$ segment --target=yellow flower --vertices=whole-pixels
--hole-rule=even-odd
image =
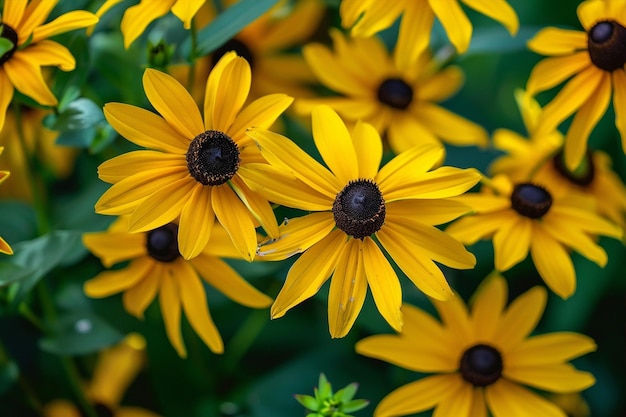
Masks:
[[[113,417],[160,417],[156,414],[143,408],[119,405],[127,389],[145,364],[145,339],[137,333],[131,333],[120,343],[101,352],[98,357],[91,380],[85,386],[86,395],[99,415],[107,415]],[[43,417],[80,417],[84,415],[74,404],[66,400],[55,400],[43,406]]]
[[[263,161],[258,149],[244,131],[251,126],[269,128],[293,100],[282,93],[264,96],[245,106],[251,82],[250,67],[246,60],[232,52],[223,56],[208,78],[204,106],[204,121],[193,99],[180,83],[170,76],[153,69],[146,69],[143,79],[144,88],[149,100],[160,116],[149,111],[122,103],[107,103],[104,108],[105,118],[120,134],[136,144],[152,149],[130,152],[107,161],[99,167],[99,178],[114,185],[96,202],[96,212],[103,214],[130,214],[130,232],[149,231],[179,218],[179,247],[184,259],[191,259],[203,250],[211,234],[215,217],[224,226],[244,258],[252,261],[257,245],[256,226],[260,223],[270,236],[278,237],[278,226],[271,205],[246,186],[240,169],[249,163]]]
[[[397,47],[399,53],[396,57],[398,64],[403,67],[415,60],[429,45],[430,36],[435,16],[439,19],[450,41],[455,47],[459,53],[463,53],[468,49],[472,34],[472,25],[459,3],[463,3],[473,9],[503,24],[512,35],[516,35],[519,24],[517,16],[513,8],[504,0],[491,0],[487,2],[480,0],[399,0],[391,2],[382,2],[375,0],[343,0],[340,5],[340,10],[342,25],[346,28],[351,28],[351,36],[369,37],[380,31],[389,27],[402,15],[400,26],[400,36],[402,40],[398,42]]]
[[[591,414],[589,406],[580,393],[576,392],[575,393],[557,394],[550,395],[550,400],[556,404],[565,412],[568,417],[590,417]]]
[[[233,50],[239,55],[247,59],[251,66],[253,80],[250,93],[249,100],[271,93],[283,93],[296,97],[309,97],[312,93],[307,86],[314,84],[315,78],[300,53],[289,53],[285,51],[298,46],[311,37],[320,24],[325,8],[322,0],[302,0],[290,5],[288,1],[281,1],[267,12],[246,27],[234,37],[208,56],[197,59],[194,63],[194,86],[201,85],[215,64],[224,53]],[[168,72],[181,82],[188,82],[190,67],[187,63],[171,66]],[[203,93],[202,88],[194,88],[191,92],[197,102],[201,102]],[[234,0],[222,1],[227,5],[234,4]]]
[[[9,254],[9,255],[13,254],[13,252],[11,248],[7,242],[0,236],[0,253]],[[5,171],[0,171],[0,184],[6,180],[9,176],[11,172]],[[4,147],[0,146],[0,154],[2,154]]]
[[[621,239],[623,230],[594,213],[595,205],[593,200],[585,196],[575,194],[559,195],[545,185],[529,182],[512,183],[506,176],[500,175],[485,183],[480,193],[469,193],[456,199],[467,204],[475,210],[476,214],[464,217],[455,222],[446,229],[448,233],[466,244],[472,244],[482,238],[493,238],[495,268],[499,271],[506,271],[526,258],[529,252],[540,276],[553,291],[564,299],[575,293],[576,281],[574,266],[567,250],[572,249],[602,267],[608,262],[607,253],[593,240],[600,235]]]
[[[525,416],[566,417],[565,413],[554,404],[525,386],[556,393],[576,392],[590,387],[596,381],[591,374],[575,369],[568,361],[596,349],[594,341],[587,336],[570,332],[560,332],[529,336],[542,316],[547,298],[545,289],[537,286],[518,297],[506,308],[508,290],[505,279],[494,275],[478,290],[470,312],[459,297],[446,302],[432,300],[442,322],[422,310],[409,305],[402,306],[406,319],[404,330],[399,335],[379,335],[367,337],[356,344],[356,352],[366,356],[376,358],[413,371],[434,374],[396,389],[381,401],[374,412],[374,417],[386,417],[410,415],[434,408],[436,416],[473,417],[488,417],[487,408],[493,417]]]
[[[612,163],[609,155],[601,151],[587,152],[580,166],[574,171],[568,169],[563,158],[563,135],[557,130],[540,132],[536,130],[537,123],[541,115],[541,109],[538,103],[519,90],[516,95],[529,135],[528,139],[507,129],[500,129],[494,132],[494,144],[496,148],[508,153],[494,160],[490,168],[492,174],[506,174],[514,182],[532,181],[545,185],[556,194],[562,195],[574,193],[584,193],[596,199],[596,212],[623,228],[626,226],[626,187],[618,176],[611,168]]]
[[[328,306],[330,334],[334,337],[343,337],[349,331],[362,307],[368,285],[380,313],[395,330],[402,328],[401,304],[402,300],[401,288],[396,274],[383,252],[383,248],[415,285],[427,294],[439,299],[449,299],[452,293],[444,276],[435,262],[459,269],[468,269],[474,266],[475,258],[458,242],[434,226],[448,222],[467,212],[467,206],[445,199],[465,192],[479,181],[480,176],[476,171],[446,167],[430,170],[444,156],[441,147],[419,146],[399,155],[379,170],[382,154],[381,138],[370,124],[358,122],[351,134],[334,110],[322,105],[315,108],[312,114],[313,134],[316,146],[329,170],[317,162],[284,136],[262,129],[253,129],[249,133],[257,142],[263,155],[270,164],[251,164],[245,168],[247,183],[276,203],[314,213],[286,221],[280,228],[280,238],[262,243],[258,251],[260,259],[279,260],[304,251],[290,269],[285,282],[271,309],[272,318],[281,317],[291,308],[315,294],[332,273]]]
[[[379,133],[387,138],[393,151],[398,154],[418,144],[431,143],[441,145],[442,140],[454,145],[485,145],[488,140],[486,131],[481,127],[435,104],[452,96],[461,86],[463,79],[461,69],[452,66],[438,71],[434,69],[436,65],[427,53],[421,54],[419,62],[402,71],[393,61],[382,42],[377,37],[348,39],[336,29],[330,32],[335,48],[335,53],[322,44],[309,44],[303,49],[304,57],[316,76],[323,84],[342,95],[321,98],[296,100],[295,110],[307,114],[316,104],[327,104],[338,112],[346,121],[353,122],[363,120],[373,125]]]
[[[538,129],[552,131],[571,115],[576,113],[566,135],[565,142],[565,162],[568,169],[575,170],[584,157],[590,133],[607,110],[613,91],[613,107],[615,111],[615,123],[621,137],[624,150],[626,153],[626,72],[624,66],[626,60],[626,0],[587,0],[578,5],[577,14],[585,31],[568,30],[551,27],[543,29],[528,43],[528,47],[535,52],[549,57],[539,62],[531,72],[527,85],[527,94],[534,95],[552,88],[569,79],[562,89],[545,108]]]
[[[8,110],[4,129],[0,133],[0,145],[7,145],[7,164],[14,177],[0,189],[0,197],[32,201],[32,190],[28,177],[33,176],[33,172],[28,172],[27,158],[33,156],[30,154],[35,152],[35,156],[47,172],[51,173],[53,178],[63,179],[68,177],[72,171],[77,150],[69,147],[55,145],[58,133],[48,129],[42,125],[43,118],[50,112],[39,109],[20,106],[20,128],[22,129],[26,147],[29,154],[25,155],[19,140],[18,126],[15,113],[12,109]],[[37,175],[34,180],[41,182],[43,176]]]
[[[65,72],[75,69],[75,59],[66,47],[48,38],[58,34],[95,24],[99,20],[93,14],[85,11],[72,11],[62,15],[50,22],[43,23],[59,0],[34,1],[5,0],[0,16],[0,37],[11,42],[13,47],[0,56],[0,131],[3,128],[7,109],[13,97],[15,89],[44,106],[53,106],[57,104],[57,99],[47,85],[42,74],[42,66],[56,66]]]
[[[184,260],[180,255],[176,237],[178,225],[170,223],[144,233],[127,233],[127,216],[122,216],[112,224],[107,232],[86,233],[83,237],[84,245],[100,259],[107,268],[124,261],[131,261],[125,268],[102,272],[84,284],[84,291],[89,297],[100,298],[123,292],[123,305],[127,312],[142,319],[144,311],[158,294],[160,306],[169,340],[179,355],[185,358],[186,352],[180,329],[181,307],[192,327],[207,346],[215,353],[223,353],[223,341],[209,313],[205,291],[201,279],[217,289],[233,300],[248,307],[261,308],[269,306],[272,300],[250,285],[219,257],[238,258],[238,252],[232,245],[224,229],[216,225],[212,233],[211,239],[201,253],[191,261]]]
[[[124,46],[127,50],[133,42],[143,33],[150,23],[171,11],[174,15],[182,21],[185,29],[191,28],[191,21],[202,6],[206,0],[141,0],[139,4],[127,8],[123,15],[121,23],[121,29],[124,39]],[[106,0],[96,13],[99,18],[123,0]]]

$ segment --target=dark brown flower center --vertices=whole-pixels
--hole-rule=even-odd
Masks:
[[[202,133],[194,138],[191,142],[186,155],[186,160],[188,169],[192,177],[202,184],[214,186],[224,184],[236,174],[240,163],[239,150],[236,143],[227,135],[220,131],[209,130]]]
[[[372,180],[362,179],[352,181],[341,191],[337,195],[333,204],[332,210],[337,227],[347,234],[356,238],[362,239],[378,231],[384,223],[386,211],[385,203],[381,192],[376,184]]]
[[[552,196],[546,189],[537,185],[529,183],[516,184],[511,196],[512,208],[521,215],[534,219],[540,218],[548,212],[552,204]]]
[[[591,153],[588,151],[578,167],[573,171],[569,170],[566,165],[564,159],[564,153],[562,150],[554,156],[552,161],[555,169],[563,178],[576,185],[581,186],[588,186],[593,182],[595,175],[595,165],[594,165]]]
[[[178,225],[171,223],[169,223],[147,233],[146,244],[148,254],[157,261],[164,262],[171,262],[177,259],[180,255],[177,238],[178,230]]]
[[[591,61],[597,67],[603,70],[610,72],[623,67],[626,62],[626,29],[619,23],[613,20],[599,21],[588,31],[588,49]]]
[[[463,354],[460,363],[460,373],[465,380],[477,387],[483,387],[491,384],[495,382],[502,376],[503,366],[502,356],[498,350],[491,346],[483,344],[478,344],[466,350]]]
[[[380,85],[377,92],[377,97],[380,102],[396,109],[406,109],[411,104],[413,97],[413,88],[402,79],[398,78],[390,78],[383,81]]]
[[[245,43],[233,37],[220,47],[213,51],[211,57],[213,66],[219,61],[222,56],[231,51],[235,51],[237,55],[242,57],[246,59],[250,66],[253,67],[254,61],[254,56],[252,52]]]
[[[10,26],[4,23],[0,23],[0,38],[6,39],[12,43],[13,47],[0,56],[0,65],[1,65],[8,61],[17,49],[18,43],[18,36],[14,29]]]

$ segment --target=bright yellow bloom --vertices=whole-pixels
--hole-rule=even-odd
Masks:
[[[0,236],[0,253],[9,254],[9,255],[13,254],[13,252],[11,248],[7,242]],[[11,172],[5,171],[0,171],[0,184],[6,180],[9,176]],[[4,147],[0,146],[0,154],[2,154]]]
[[[547,296],[545,289],[538,286],[519,296],[506,308],[508,290],[505,279],[494,275],[479,288],[470,311],[458,296],[447,302],[432,300],[442,322],[416,307],[404,304],[405,326],[399,335],[378,335],[365,338],[356,344],[356,352],[414,371],[434,374],[396,389],[381,401],[374,412],[374,417],[390,417],[410,415],[435,408],[434,415],[442,417],[487,417],[488,411],[495,417],[534,417],[566,417],[565,413],[554,404],[525,386],[557,393],[576,392],[590,387],[596,381],[591,374],[575,369],[568,361],[595,350],[596,346],[593,340],[584,335],[570,332],[560,332],[529,336],[541,318],[545,307]]]
[[[145,339],[137,333],[131,333],[120,343],[101,352],[98,356],[91,380],[85,386],[85,394],[99,414],[115,417],[159,417],[158,415],[146,409],[131,406],[119,405],[127,389],[145,364]],[[84,415],[75,405],[66,400],[55,400],[43,406],[43,417],[80,417]]]
[[[496,20],[505,26],[511,35],[516,35],[519,24],[517,16],[513,8],[504,0],[492,0],[488,1],[480,0],[398,0],[387,2],[382,2],[378,0],[343,0],[340,5],[340,11],[343,27],[351,29],[351,36],[370,37],[376,33],[391,26],[402,15],[399,31],[401,40],[396,47],[399,52],[396,57],[398,63],[402,68],[414,61],[428,46],[435,16],[439,19],[450,41],[459,53],[463,53],[468,49],[472,35],[472,25],[459,3],[463,3],[476,11]]]
[[[494,144],[496,148],[508,153],[493,161],[490,170],[492,174],[505,174],[515,182],[531,181],[546,185],[551,190],[560,195],[575,193],[584,193],[596,199],[596,212],[624,228],[626,225],[626,187],[618,176],[611,168],[612,163],[609,155],[601,151],[588,151],[582,163],[576,171],[569,170],[563,161],[563,135],[557,130],[540,132],[536,130],[537,123],[541,116],[541,109],[538,103],[520,90],[516,95],[529,137],[528,139],[508,129],[500,129],[494,132]]]
[[[616,238],[622,238],[622,229],[595,214],[595,201],[587,197],[575,194],[559,195],[545,185],[529,182],[513,183],[503,175],[484,183],[480,193],[469,193],[455,199],[472,206],[476,214],[463,217],[448,227],[445,231],[466,244],[472,244],[482,238],[493,238],[495,268],[499,271],[506,271],[526,258],[529,252],[540,276],[555,293],[565,299],[575,293],[576,280],[574,265],[567,250],[572,249],[602,267],[608,262],[607,255],[603,248],[596,243],[596,237],[600,235]]]
[[[569,79],[553,100],[545,107],[538,129],[550,131],[555,129],[572,114],[576,113],[566,135],[565,142],[565,164],[571,171],[575,170],[584,157],[589,136],[593,129],[606,111],[613,92],[613,106],[615,113],[615,123],[622,139],[623,148],[626,153],[626,45],[626,0],[587,0],[578,5],[577,13],[584,31],[568,30],[551,27],[543,29],[528,43],[528,47],[535,52],[549,57],[539,62],[531,72],[527,85],[527,93],[533,96],[558,85]]]
[[[86,233],[83,237],[84,245],[100,259],[104,266],[109,267],[121,262],[131,261],[125,268],[102,272],[84,284],[84,291],[89,297],[100,298],[123,292],[123,305],[127,312],[141,319],[145,310],[158,294],[160,306],[168,338],[179,355],[184,358],[186,354],[180,327],[181,307],[193,329],[208,347],[215,353],[223,353],[223,341],[210,315],[205,292],[201,279],[238,303],[252,308],[263,308],[269,306],[272,300],[254,288],[226,263],[220,257],[238,258],[238,252],[232,245],[224,229],[218,225],[213,229],[211,239],[201,253],[192,260],[186,261],[180,255],[176,236],[178,225],[170,223],[144,233],[127,233],[128,217],[122,216],[112,224],[107,232]]]
[[[419,62],[403,70],[396,65],[380,39],[375,37],[350,39],[334,29],[331,34],[335,48],[334,52],[322,44],[308,44],[303,50],[305,58],[315,75],[323,84],[341,95],[321,98],[296,100],[295,110],[307,114],[315,105],[326,104],[333,108],[348,122],[365,121],[373,125],[382,136],[387,138],[393,151],[399,153],[421,144],[430,143],[441,145],[441,141],[456,145],[485,145],[488,140],[487,132],[480,126],[461,117],[435,104],[452,96],[462,86],[463,76],[459,67],[452,66],[436,71],[436,64],[427,53],[421,54]]]
[[[28,154],[24,154],[22,145],[19,143],[18,122],[12,109],[8,110],[4,129],[0,133],[0,145],[6,146],[6,164],[13,175],[9,181],[0,188],[0,198],[7,198],[23,200],[28,202],[32,200],[32,191],[29,176],[33,176],[33,172],[28,172],[29,168],[27,158],[34,155],[47,172],[51,173],[53,178],[63,179],[68,177],[72,171],[77,150],[66,146],[59,146],[55,144],[59,133],[48,129],[42,125],[44,117],[50,113],[40,109],[20,107],[20,124]],[[37,175],[32,178],[43,186],[42,176]]]
[[[288,53],[287,50],[297,47],[310,38],[318,27],[324,14],[325,6],[322,0],[302,0],[291,4],[287,1],[281,1],[208,56],[197,59],[194,63],[194,86],[201,86],[215,64],[224,53],[233,50],[239,55],[247,59],[251,66],[252,74],[252,82],[249,100],[273,93],[283,93],[296,97],[308,97],[312,94],[308,86],[314,84],[315,78],[300,53]],[[185,84],[189,78],[190,65],[180,63],[169,68],[170,74]],[[191,92],[197,102],[201,102],[204,91],[200,88],[194,88]],[[222,2],[228,5],[235,2],[230,0]]]
[[[99,20],[93,14],[85,11],[72,11],[62,15],[50,22],[44,22],[59,0],[35,1],[5,0],[3,9],[0,13],[0,37],[9,41],[15,46],[0,56],[0,131],[3,128],[7,109],[13,97],[15,89],[44,106],[53,106],[57,104],[57,99],[47,85],[42,73],[42,66],[56,66],[65,72],[75,69],[75,60],[71,53],[65,46],[48,39],[55,35],[95,24]]]
[[[313,213],[286,221],[280,228],[280,237],[261,244],[257,253],[261,259],[278,260],[303,252],[290,269],[285,282],[271,309],[272,318],[281,317],[291,308],[315,294],[326,280],[332,275],[328,305],[330,334],[334,337],[342,337],[348,333],[361,309],[369,286],[378,309],[387,322],[397,331],[402,327],[401,305],[402,301],[401,287],[396,274],[384,254],[383,248],[414,284],[426,294],[439,299],[449,299],[453,294],[436,262],[455,268],[468,269],[474,266],[475,258],[458,242],[434,226],[448,222],[467,212],[467,206],[446,199],[466,191],[479,181],[480,176],[476,171],[447,167],[431,170],[443,156],[442,148],[427,145],[419,146],[399,155],[379,170],[382,157],[382,143],[380,137],[370,124],[358,122],[351,134],[333,109],[322,105],[313,109],[312,122],[315,145],[329,169],[320,164],[284,136],[262,129],[252,129],[249,133],[257,142],[264,157],[270,164],[254,164],[244,167],[246,182],[274,202]]]
[[[191,28],[191,21],[202,6],[206,0],[141,0],[139,4],[127,8],[123,15],[121,23],[121,29],[124,39],[124,46],[127,50],[133,42],[144,32],[150,23],[171,11],[177,17],[183,22],[185,30]],[[123,0],[106,0],[96,13],[99,18]]]
[[[150,149],[130,152],[107,161],[99,167],[99,178],[114,185],[96,202],[96,211],[101,214],[130,214],[130,232],[149,231],[179,218],[179,247],[184,259],[191,259],[203,250],[210,237],[215,217],[224,226],[244,258],[251,261],[255,254],[257,243],[256,226],[261,225],[270,236],[278,237],[278,226],[271,205],[247,187],[243,181],[242,167],[249,163],[263,161],[260,152],[245,132],[250,126],[269,128],[293,100],[282,93],[264,96],[245,106],[251,82],[250,67],[246,60],[231,52],[223,56],[207,80],[204,107],[204,121],[194,100],[180,83],[170,76],[153,69],[146,69],[143,79],[146,96],[161,116],[135,106],[119,103],[107,103],[104,108],[105,118],[121,135],[136,144]]]

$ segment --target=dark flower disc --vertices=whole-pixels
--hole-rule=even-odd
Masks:
[[[521,215],[534,219],[540,218],[548,212],[552,204],[552,196],[545,188],[531,183],[523,183],[515,185],[511,198],[512,208]]]
[[[377,93],[377,97],[380,102],[396,109],[406,109],[411,103],[413,99],[413,88],[401,78],[390,78],[383,81],[379,87]]]
[[[1,27],[0,32],[0,38],[4,38],[9,40],[14,46],[0,57],[0,65],[1,65],[8,61],[17,49],[18,43],[18,35],[12,27],[4,23],[0,23]]]
[[[202,133],[194,138],[191,142],[186,155],[187,167],[192,177],[202,184],[214,186],[224,184],[236,174],[240,164],[239,151],[237,145],[229,136],[224,133],[219,131],[210,130]]]
[[[232,38],[220,47],[213,51],[211,55],[212,65],[215,66],[222,56],[231,51],[235,51],[237,55],[242,57],[246,59],[250,66],[253,67],[254,61],[254,56],[252,52],[245,43],[236,38]]]
[[[626,63],[626,28],[619,23],[613,20],[599,21],[588,31],[588,50],[592,63],[597,67],[605,71],[611,72],[618,69],[623,68]]]
[[[564,154],[562,150],[554,156],[552,161],[555,169],[562,177],[571,183],[580,186],[587,186],[591,184],[595,177],[595,167],[591,153],[588,151],[577,169],[572,171],[567,168],[564,159]]]
[[[377,186],[373,181],[364,179],[358,179],[350,182],[342,191],[338,193],[333,204],[332,210],[337,227],[347,234],[356,238],[362,239],[378,231],[384,223],[386,211],[385,203],[382,194]]]
[[[502,376],[503,366],[502,356],[498,350],[491,346],[483,344],[477,344],[466,350],[463,354],[460,363],[460,373],[465,380],[477,387],[481,387],[489,385],[495,382]]]
[[[180,255],[177,238],[178,232],[178,225],[171,223],[169,223],[147,233],[146,245],[148,254],[157,261],[164,262],[171,262],[177,259]]]

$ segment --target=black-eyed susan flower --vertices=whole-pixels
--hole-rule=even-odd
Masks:
[[[517,16],[513,8],[504,0],[492,0],[488,2],[476,0],[400,0],[391,2],[381,3],[375,0],[343,0],[340,5],[341,20],[343,27],[350,28],[351,36],[369,37],[380,31],[389,27],[401,16],[400,31],[401,40],[397,46],[399,53],[396,58],[400,66],[406,66],[413,61],[428,47],[432,28],[435,16],[441,22],[450,42],[454,45],[458,53],[463,53],[468,49],[472,34],[472,24],[461,7],[461,3],[503,24],[512,35],[516,35],[519,24]]]
[[[596,212],[622,227],[626,226],[626,187],[618,176],[611,168],[612,162],[610,156],[601,151],[588,151],[576,170],[570,170],[564,162],[563,145],[564,137],[558,130],[548,131],[536,131],[537,123],[541,115],[541,108],[534,99],[519,91],[516,95],[528,134],[528,138],[507,129],[499,129],[494,132],[494,144],[496,148],[508,153],[495,159],[490,167],[491,174],[505,174],[514,182],[534,181],[545,185],[556,194],[584,193],[596,199]]]
[[[160,115],[134,106],[120,103],[109,103],[104,106],[106,120],[123,136],[136,144],[150,149],[135,151],[116,157],[100,165],[98,172],[101,180],[114,184],[96,203],[96,212],[103,214],[130,214],[129,231],[134,232],[145,232],[179,219],[179,248],[184,258],[191,259],[203,250],[211,234],[215,218],[224,226],[244,258],[251,261],[256,250],[257,242],[256,226],[260,224],[271,237],[278,237],[276,218],[269,202],[247,188],[239,169],[249,163],[263,161],[258,149],[244,131],[253,125],[268,129],[293,100],[282,93],[263,96],[244,107],[251,84],[250,66],[246,60],[231,52],[223,56],[207,80],[204,107],[204,121],[194,100],[180,83],[167,74],[151,69],[146,70],[143,77],[144,89],[149,100]]]
[[[458,242],[434,226],[448,222],[466,212],[468,207],[445,199],[465,192],[479,181],[481,175],[472,169],[465,170],[449,167],[433,168],[444,155],[440,147],[429,145],[418,146],[399,155],[379,170],[382,154],[381,138],[370,124],[358,122],[351,134],[338,115],[328,106],[320,105],[312,111],[312,125],[315,144],[328,168],[324,167],[284,136],[262,129],[252,129],[249,133],[256,141],[269,164],[257,164],[241,167],[247,172],[245,179],[252,189],[257,189],[274,202],[313,213],[289,220],[280,226],[280,238],[262,243],[258,250],[259,258],[270,260],[279,260],[303,252],[288,272],[286,280],[271,309],[272,318],[281,317],[291,308],[315,294],[326,280],[332,275],[328,305],[329,326],[332,337],[341,337],[348,333],[361,309],[369,286],[378,310],[388,323],[397,331],[402,327],[401,302],[401,288],[396,274],[384,253],[383,248],[417,287],[430,296],[440,299],[449,299],[453,295],[443,274],[435,262],[461,269],[473,268],[476,259]]]
[[[55,66],[64,71],[72,71],[75,67],[75,59],[66,47],[47,38],[63,33],[95,24],[99,19],[91,13],[79,10],[66,13],[47,23],[45,21],[59,0],[35,1],[6,0],[0,14],[0,37],[14,45],[0,56],[0,131],[3,128],[7,109],[13,97],[15,89],[44,106],[53,106],[57,104],[57,100],[47,84],[42,73],[42,67]]]
[[[170,223],[144,233],[127,233],[128,217],[122,216],[114,222],[106,232],[86,233],[83,237],[84,244],[92,253],[99,257],[104,266],[109,267],[122,262],[130,261],[126,267],[102,272],[84,284],[84,291],[89,297],[100,298],[123,292],[123,305],[127,312],[138,318],[143,318],[143,313],[157,295],[168,338],[179,355],[185,358],[186,352],[180,328],[181,308],[191,326],[206,345],[215,353],[223,353],[223,342],[209,312],[203,281],[214,287],[231,299],[247,307],[262,308],[269,306],[272,300],[249,284],[220,257],[238,258],[238,252],[231,243],[224,229],[217,224],[213,229],[211,239],[199,255],[188,262],[180,255],[177,238],[178,224]]]
[[[587,196],[576,194],[559,195],[544,185],[533,182],[512,182],[507,176],[501,175],[485,181],[480,193],[470,193],[456,198],[472,207],[476,213],[459,219],[445,229],[448,233],[466,244],[472,244],[483,238],[493,239],[495,268],[499,271],[506,271],[526,258],[529,252],[540,276],[551,289],[561,297],[566,298],[575,293],[576,279],[574,266],[568,250],[574,250],[602,267],[608,262],[607,253],[595,242],[598,236],[622,238],[622,229],[594,213],[595,201]]]
[[[192,20],[196,14],[204,4],[206,0],[167,0],[163,1],[141,0],[138,4],[128,7],[124,12],[121,23],[121,29],[124,39],[124,46],[127,50],[133,42],[145,31],[149,24],[170,12],[182,21],[185,29],[190,29]],[[123,0],[106,0],[95,14],[100,17]]]
[[[120,343],[99,353],[96,362],[91,379],[84,385],[85,395],[98,416],[125,417],[160,417],[155,413],[147,409],[134,406],[122,405],[122,400],[127,390],[144,366],[146,361],[145,354],[146,339],[136,333],[130,333]],[[85,415],[76,405],[67,400],[57,399],[46,404],[43,408],[43,417],[81,417]]]
[[[296,100],[295,110],[307,114],[315,105],[326,104],[333,108],[348,122],[365,121],[373,125],[382,136],[386,137],[393,151],[399,153],[419,144],[432,143],[441,145],[441,141],[456,145],[485,145],[488,140],[486,131],[480,126],[436,104],[452,96],[462,86],[463,76],[459,67],[451,66],[433,72],[434,64],[428,52],[423,53],[417,63],[403,70],[396,65],[379,38],[347,38],[336,29],[330,33],[335,47],[334,52],[324,45],[315,43],[305,46],[303,52],[306,60],[317,78],[326,86],[341,95],[309,99]]]
[[[273,93],[284,93],[294,97],[307,97],[313,95],[308,86],[315,83],[314,76],[300,53],[293,53],[293,49],[298,47],[311,37],[320,24],[325,10],[324,2],[320,0],[306,0],[291,2],[282,0],[215,51],[209,55],[194,61],[194,86],[201,86],[210,71],[224,53],[232,50],[249,61],[252,72],[252,82],[249,100]],[[188,82],[190,68],[190,64],[176,64],[168,70],[173,76],[182,82]],[[195,87],[191,92],[195,99],[200,102],[204,91]],[[224,6],[230,6],[235,0],[222,0]],[[203,20],[208,20],[211,15],[208,17],[202,14]]]
[[[495,417],[524,416],[567,417],[561,409],[528,387],[549,392],[563,393],[580,391],[592,386],[596,380],[590,373],[578,370],[567,362],[597,348],[594,341],[587,336],[570,332],[559,332],[530,336],[542,316],[546,303],[547,295],[544,288],[537,286],[518,297],[507,306],[507,288],[505,280],[498,276],[494,276],[479,288],[470,311],[458,296],[448,302],[433,301],[441,321],[413,306],[404,304],[405,325],[401,333],[396,335],[378,335],[367,337],[356,344],[356,352],[366,356],[376,358],[413,371],[433,374],[399,388],[387,395],[377,406],[373,417],[406,416],[435,408],[434,415],[456,417],[487,417],[488,413]]]
[[[616,126],[621,136],[624,150],[626,152],[626,51],[626,0],[589,0],[581,3],[577,8],[578,18],[585,31],[564,29],[549,27],[542,30],[528,42],[528,47],[535,52],[549,57],[539,62],[533,69],[527,82],[527,94],[534,95],[552,88],[568,80],[553,100],[545,106],[539,129],[553,130],[571,115],[576,113],[565,137],[565,162],[568,169],[575,170],[583,159],[586,151],[589,135],[607,110],[612,94]]]
[[[9,254],[13,254],[13,252],[11,248],[7,242],[0,236],[0,253]],[[4,171],[0,171],[0,184],[6,180],[9,176],[10,172],[6,171],[2,170]],[[0,146],[0,154],[2,154],[4,147]]]

